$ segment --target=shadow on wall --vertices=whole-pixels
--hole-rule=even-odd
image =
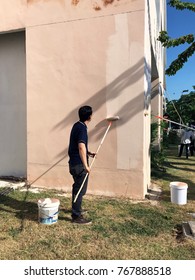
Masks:
[[[103,106],[106,102],[110,100],[114,100],[118,98],[122,95],[124,90],[134,84],[143,77],[144,73],[144,59],[140,59],[139,62],[129,69],[124,72],[112,82],[108,85],[97,92],[91,97],[83,102],[82,104],[78,104],[78,108],[86,104],[92,106],[94,112]],[[117,123],[117,126],[122,126],[127,122],[134,116],[144,109],[144,93],[140,91],[140,93],[130,100],[115,113],[121,118]],[[102,137],[105,131],[105,127],[109,124],[105,119],[96,125],[96,126],[89,134],[89,138],[93,136],[95,140],[99,141]],[[62,120],[54,126],[52,130],[63,129],[73,123],[72,123],[75,117],[75,108]],[[67,155],[67,148],[60,153],[55,157],[62,157],[63,155]],[[141,103],[141,97],[143,97],[143,102]],[[130,97],[132,92],[129,92]]]

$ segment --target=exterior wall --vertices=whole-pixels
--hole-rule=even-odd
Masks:
[[[150,109],[146,104],[150,87],[145,86],[150,84],[150,57],[149,44],[146,51],[145,41],[149,38],[150,34],[145,35],[145,16],[146,2],[142,0],[132,1],[121,0],[105,6],[102,1],[79,1],[77,5],[71,5],[71,1],[55,0],[12,1],[12,7],[4,0],[2,5],[4,13],[0,14],[3,19],[0,25],[0,30],[4,32],[16,29],[25,28],[26,32],[27,96],[27,158],[28,169],[27,174],[29,183],[33,182],[38,185],[54,188],[60,188],[66,191],[71,191],[72,179],[68,171],[68,162],[67,151],[70,131],[73,123],[78,119],[77,112],[79,107],[85,104],[92,105],[94,112],[93,119],[89,126],[89,146],[91,151],[96,151],[108,124],[105,117],[119,115],[120,120],[114,122],[97,157],[90,175],[89,188],[89,193],[113,196],[123,196],[137,198],[144,198],[150,179],[149,155],[150,119],[147,114]]]
[[[151,121],[151,77],[152,73],[151,56],[151,48],[150,17],[150,8],[147,1],[145,1],[145,36],[144,40],[145,44],[144,53],[145,61],[144,59],[145,64],[144,81],[144,115],[143,113],[144,119],[144,123],[143,128],[144,132],[143,151],[143,156],[144,162],[143,160],[144,167],[143,165],[144,173],[144,182],[143,186],[144,190],[144,194],[146,194],[148,189],[150,185],[150,177],[151,171],[150,164],[151,166],[150,153],[150,141],[151,135],[150,131]]]
[[[92,106],[94,110],[94,116],[89,128],[89,146],[92,151],[96,150],[102,138],[108,124],[105,118],[110,115],[120,115],[120,120],[113,125],[100,151],[90,176],[89,192],[97,194],[137,196],[143,198],[143,129],[137,130],[137,122],[143,127],[144,92],[143,79],[144,70],[143,47],[144,21],[139,20],[138,27],[143,32],[137,33],[132,23],[139,17],[143,16],[143,11],[133,13],[86,19],[78,21],[36,27],[27,29],[27,58],[28,126],[30,135],[28,145],[28,171],[30,182],[61,157],[67,154],[70,130],[73,123],[78,119],[77,114],[78,108],[85,103]],[[72,183],[72,179],[68,172],[67,156],[64,161],[37,182],[43,185],[60,187],[68,191]]]

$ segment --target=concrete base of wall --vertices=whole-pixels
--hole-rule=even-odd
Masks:
[[[92,170],[89,178],[88,189],[88,194],[109,196],[112,197],[124,197],[138,199],[144,199],[146,194],[143,191],[143,174],[141,174],[135,170],[111,170],[107,169],[102,170],[95,168],[97,169]],[[44,166],[35,166],[31,165],[28,174],[34,174],[34,177],[28,177],[28,183],[30,184],[34,181],[33,185],[44,187],[51,189],[55,189],[62,190],[66,192],[72,192],[72,187],[73,181],[72,177],[69,173],[68,166],[57,166],[45,173],[49,169]]]

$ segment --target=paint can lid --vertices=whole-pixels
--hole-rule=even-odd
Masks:
[[[188,185],[186,183],[182,182],[171,182],[170,185],[170,187],[174,188],[183,189],[188,188]]]
[[[53,198],[42,198],[44,199],[39,199],[38,202],[37,201],[39,207],[45,207],[47,208],[52,207],[59,206],[60,202],[59,199]]]

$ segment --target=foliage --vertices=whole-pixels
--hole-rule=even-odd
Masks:
[[[180,54],[178,56],[170,65],[166,70],[166,72],[165,72],[168,76],[175,75],[183,66],[188,60],[188,58],[194,54],[195,52],[195,38],[193,34],[191,34],[174,39],[171,39],[168,35],[166,31],[162,31],[159,36],[158,39],[162,44],[163,46],[168,48],[171,47],[175,47],[186,43],[191,45],[184,51]],[[185,2],[186,3],[179,1],[181,0],[170,0],[169,5],[179,10],[182,10],[187,9],[187,10],[195,12],[195,3]]]
[[[192,91],[188,94],[183,95],[177,100],[173,100],[172,102],[168,102],[167,104],[167,108],[166,112],[168,113],[170,120],[180,123],[180,119],[177,113],[177,112],[178,111],[180,115],[182,120],[183,120],[184,124],[190,123],[195,121],[195,91]],[[177,110],[176,112],[175,107]]]
[[[151,142],[152,144],[155,140],[157,136],[158,124],[157,122],[153,122],[152,124],[151,122]]]
[[[169,4],[171,7],[175,7],[176,9],[181,10],[187,9],[192,11],[195,12],[195,5],[194,3],[186,2],[182,2],[179,0],[170,0]]]
[[[167,144],[168,148],[170,144],[174,144],[176,145],[180,144],[180,137],[178,135],[177,131],[173,130],[170,130],[169,135],[167,137],[168,146]]]
[[[160,40],[163,46],[168,48],[171,47],[179,46],[180,45],[186,43],[190,44],[191,43],[194,41],[194,35],[190,34],[185,36],[183,36],[177,39],[172,39],[167,35],[169,34],[165,31],[161,31],[163,32],[160,32],[160,36],[158,38],[159,42]]]
[[[168,123],[166,122],[161,122],[160,124],[156,122],[152,122],[154,123],[151,123],[151,166],[152,174],[158,170],[162,171],[166,171],[165,165],[166,157],[166,151],[169,147],[170,144],[174,144],[178,145],[179,143],[179,138],[176,131],[170,131],[167,134],[168,130]],[[157,149],[156,141],[158,133],[158,129],[160,125],[161,135],[161,139],[160,148],[158,147]]]
[[[164,148],[162,144],[160,149],[159,150],[156,146],[155,142],[157,138],[159,124],[157,122],[153,122],[152,124],[151,122],[151,169],[160,170],[164,170],[164,163],[165,159]],[[161,129],[163,125],[164,124],[161,124]]]

